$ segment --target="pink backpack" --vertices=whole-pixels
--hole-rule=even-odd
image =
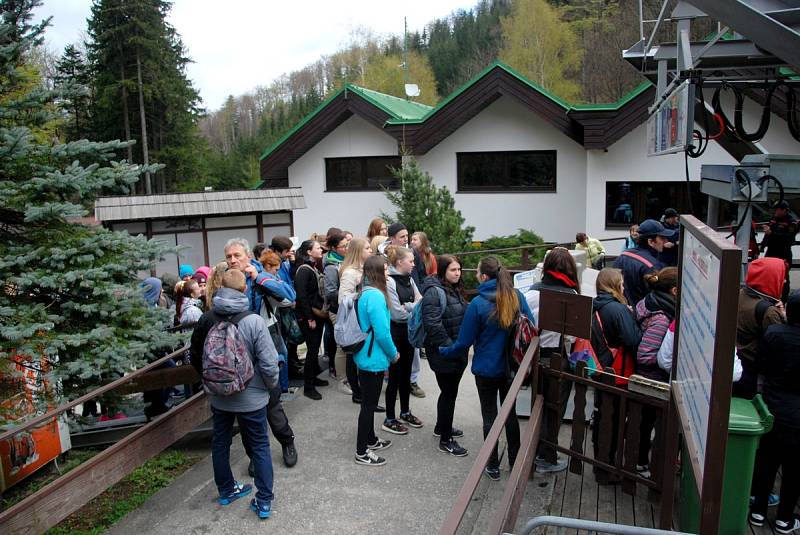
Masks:
[[[215,316],[219,320],[209,331],[204,344],[202,363],[203,367],[202,376],[203,387],[208,394],[220,396],[229,396],[244,391],[255,373],[251,357],[245,343],[244,338],[238,327],[238,322],[253,312],[248,310],[231,317]]]

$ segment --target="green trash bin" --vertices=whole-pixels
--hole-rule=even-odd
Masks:
[[[761,436],[771,430],[773,417],[759,394],[752,400],[736,398],[731,399],[724,477],[724,482],[719,535],[742,535],[749,530],[747,522],[750,492],[755,458]],[[688,460],[688,452],[683,445],[682,453],[679,506],[679,525],[682,532],[698,533],[700,526],[700,512],[699,499],[693,471]]]

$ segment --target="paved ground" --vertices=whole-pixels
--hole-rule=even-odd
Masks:
[[[428,394],[425,399],[411,398],[411,410],[425,422],[425,426],[404,436],[391,436],[379,430],[380,414],[375,419],[379,436],[393,440],[393,446],[381,454],[389,460],[386,466],[374,468],[359,466],[353,462],[358,407],[333,386],[320,389],[324,400],[314,402],[300,395],[284,405],[296,434],[300,463],[290,470],[284,467],[276,440],[271,440],[275,473],[273,518],[262,522],[248,509],[249,499],[243,499],[227,507],[217,505],[210,455],[116,525],[110,534],[240,533],[255,529],[267,529],[279,533],[322,533],[329,534],[382,533],[386,534],[435,533],[440,527],[482,444],[481,417],[473,376],[467,371],[462,381],[454,424],[466,432],[461,444],[470,450],[470,456],[457,458],[438,452],[437,439],[432,436],[438,387],[425,360],[420,384]],[[235,437],[232,455],[234,474],[243,481],[252,481],[246,476],[247,460],[239,439]],[[532,502],[549,501],[552,485],[541,487],[539,482],[530,482],[525,515],[532,511]],[[490,496],[484,504],[491,504],[502,493],[501,482],[489,482],[485,477],[476,497]],[[479,533],[480,525],[487,523],[491,507],[477,502],[468,520]],[[508,477],[508,466],[503,464],[503,477]]]

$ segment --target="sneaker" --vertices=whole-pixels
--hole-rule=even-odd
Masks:
[[[459,445],[455,440],[452,439],[447,442],[440,442],[438,448],[441,452],[450,454],[457,457],[462,457],[467,455],[468,451],[464,448]]]
[[[220,496],[218,499],[219,504],[224,506],[228,505],[234,501],[251,493],[253,488],[251,484],[245,484],[243,485],[235,481],[233,490],[229,493],[224,496]]]
[[[283,459],[285,466],[290,468],[296,465],[298,460],[298,456],[297,451],[293,443],[285,445],[282,445],[282,453]]]
[[[377,438],[375,443],[367,446],[368,450],[376,451],[378,450],[387,449],[391,446],[392,442],[388,440]]]
[[[350,387],[349,388],[349,383],[345,380],[346,381],[342,381],[338,382],[338,391],[344,394],[353,396],[352,395],[352,391]]]
[[[636,472],[642,477],[646,478],[650,478],[651,477],[651,473],[649,469],[649,465],[647,464],[637,464],[635,467]]]
[[[568,465],[568,461],[565,459],[557,459],[556,463],[551,463],[540,457],[535,458],[535,468],[536,472],[541,474],[550,473],[555,473],[563,471],[567,469]]]
[[[304,396],[305,396],[313,400],[321,400],[322,398],[321,394],[314,388],[310,388],[312,389],[304,389]]]
[[[384,406],[380,405],[377,405],[374,412],[379,413],[385,413],[386,410]]]
[[[260,501],[256,498],[253,498],[250,503],[250,508],[257,514],[260,519],[268,519],[271,515],[271,502],[266,502]]]
[[[424,426],[421,420],[409,412],[404,414],[400,413],[399,419],[404,422],[409,426],[415,428],[420,428]]]
[[[777,506],[780,502],[780,496],[774,493],[770,493],[768,497],[768,507],[772,507]],[[755,501],[755,496],[750,496],[749,502],[750,506],[754,505]]]
[[[451,430],[451,434],[452,438],[460,438],[464,436],[464,432],[461,430],[456,428],[452,428]],[[440,431],[436,427],[433,432],[434,437],[440,437],[441,435]]]
[[[386,464],[386,459],[378,456],[373,451],[368,449],[364,455],[355,454],[355,460],[356,464],[368,466],[381,466]]]
[[[776,532],[783,534],[788,534],[800,528],[800,519],[794,518],[788,521],[776,520],[774,526]]]
[[[317,387],[324,387],[329,385],[329,381],[322,379],[318,378],[314,378],[314,386]]]
[[[404,435],[408,433],[408,429],[397,420],[390,420],[386,419],[382,425],[382,429],[388,432],[399,435]]]
[[[500,469],[495,467],[491,467],[487,466],[486,468],[485,466],[484,472],[491,480],[495,481],[499,481],[500,479]]]
[[[420,398],[425,398],[426,394],[424,390],[419,387],[417,383],[413,382],[415,383],[411,383],[411,388],[410,393],[414,396]]]
[[[765,522],[765,518],[763,515],[755,513],[749,513],[749,523],[754,526],[758,527],[762,527]]]

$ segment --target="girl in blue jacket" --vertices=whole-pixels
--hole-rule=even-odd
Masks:
[[[486,438],[497,416],[497,394],[503,403],[511,385],[507,367],[505,351],[509,330],[519,313],[523,313],[533,322],[533,315],[523,295],[513,287],[511,275],[493,255],[482,259],[478,265],[477,276],[479,281],[478,294],[468,306],[456,342],[448,347],[442,347],[438,350],[443,358],[463,358],[470,346],[475,346],[471,369],[475,379],[480,401],[483,423],[483,433]],[[513,465],[520,446],[520,431],[514,410],[505,425],[509,457],[509,466]],[[484,471],[493,480],[499,480],[500,475],[498,454],[496,446]]]
[[[384,375],[390,365],[399,359],[399,355],[393,342],[390,327],[389,298],[387,292],[387,282],[388,264],[383,256],[372,256],[365,261],[363,271],[363,280],[364,288],[358,299],[357,310],[360,327],[368,335],[362,348],[355,354],[354,359],[358,369],[358,377],[362,395],[361,406],[358,421],[357,444],[355,459],[356,464],[368,466],[380,466],[386,463],[385,459],[375,454],[375,451],[388,448],[392,441],[379,439],[374,433],[374,413],[379,401]]]

